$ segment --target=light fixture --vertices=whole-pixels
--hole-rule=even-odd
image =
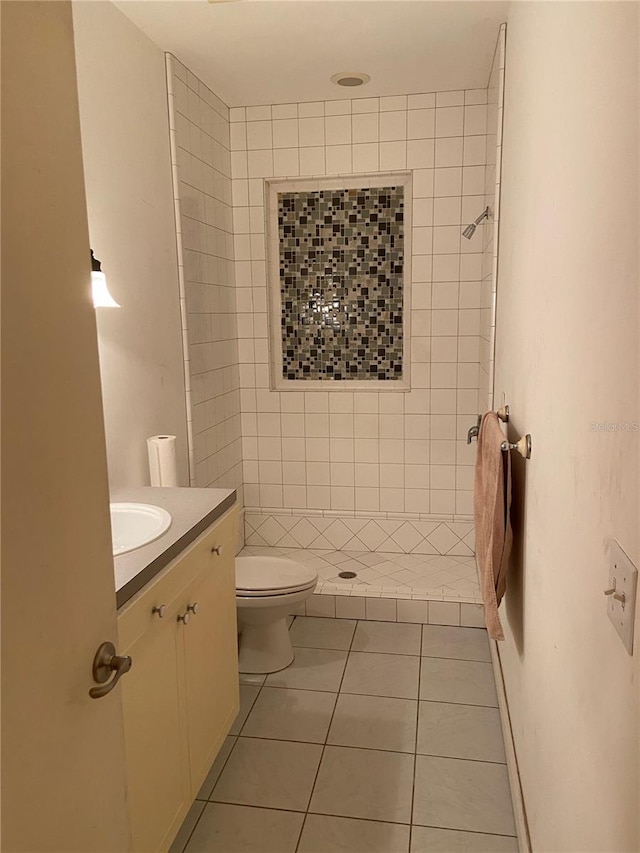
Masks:
[[[341,72],[330,77],[331,81],[337,85],[345,87],[355,87],[360,86],[369,82],[371,78],[369,74],[357,72]]]
[[[91,249],[91,267],[92,293],[94,308],[118,308],[122,306],[114,300],[109,292],[105,275],[102,271],[100,261],[95,258]]]

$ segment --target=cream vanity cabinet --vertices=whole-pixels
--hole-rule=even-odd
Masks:
[[[185,817],[239,709],[234,559],[239,512],[234,506],[194,541],[118,612],[118,627],[121,653],[132,656],[133,664],[128,677],[121,682],[123,701],[128,790],[132,830],[132,850],[138,853],[167,850]]]

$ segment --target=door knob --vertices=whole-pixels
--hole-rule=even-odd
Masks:
[[[194,614],[192,615],[197,615],[199,608],[199,606],[197,602],[193,603],[195,604],[189,605],[187,607],[187,612],[190,612]]]
[[[94,681],[102,686],[89,689],[89,696],[94,699],[101,698],[111,692],[121,676],[128,672],[133,664],[130,656],[116,656],[116,650],[113,644],[105,641],[98,649],[95,656],[92,669]],[[113,678],[109,679],[112,674],[115,674]]]
[[[221,556],[222,552],[223,549],[221,545],[217,545],[219,546],[213,546],[211,549],[211,553],[217,555],[217,556]]]
[[[181,622],[185,625],[187,625],[190,620],[190,613],[188,611],[181,615],[177,615],[177,622]]]
[[[159,606],[154,606],[152,610],[152,614],[157,614],[159,618],[163,619],[165,614],[166,608],[166,606],[167,605],[163,604]]]

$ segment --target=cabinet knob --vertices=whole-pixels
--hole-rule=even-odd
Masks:
[[[197,614],[199,610],[199,606],[197,602],[193,602],[195,603],[187,606],[187,613],[193,613],[193,615],[197,615]]]
[[[190,615],[188,611],[183,614],[177,616],[177,622],[181,622],[185,625],[187,625],[190,619]]]
[[[211,549],[211,553],[217,555],[217,556],[221,556],[223,549],[221,545],[217,545],[219,546],[213,546]]]
[[[166,606],[167,605],[163,604],[159,606],[154,606],[152,609],[152,614],[157,614],[160,619],[164,618],[166,609]]]

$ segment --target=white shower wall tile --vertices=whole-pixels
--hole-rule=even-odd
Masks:
[[[236,255],[236,282],[242,289],[242,328],[253,337],[253,348],[243,336],[239,350],[239,371],[244,413],[248,390],[256,391],[255,418],[242,418],[242,440],[268,436],[281,444],[280,460],[307,463],[292,483],[290,467],[269,465],[269,482],[260,479],[260,465],[246,469],[244,502],[265,509],[267,499],[279,508],[343,512],[469,513],[472,492],[464,487],[470,482],[475,446],[466,455],[435,462],[442,440],[456,441],[456,418],[447,425],[438,424],[427,393],[431,386],[454,393],[460,388],[478,391],[482,305],[471,302],[466,282],[474,272],[478,302],[481,296],[481,270],[474,257],[482,258],[481,228],[469,243],[459,237],[463,211],[482,209],[484,198],[483,164],[463,166],[465,138],[486,149],[486,90],[464,91],[261,107],[232,112],[235,146],[272,146],[232,152],[232,174],[236,234],[263,235],[265,222],[263,180],[274,167],[281,176],[362,176],[362,181],[380,171],[412,169],[417,219],[413,236],[412,333],[410,346],[411,392],[313,392],[297,396],[295,409],[289,400],[298,393],[271,391],[266,315],[267,295],[264,243],[242,242],[242,259]],[[451,291],[445,310],[452,312],[450,334],[434,337],[433,328],[444,328],[441,303],[443,282]],[[315,409],[313,399],[321,393],[328,401],[349,399],[350,407],[325,406],[326,419]],[[434,192],[443,229],[434,242]],[[259,155],[267,166],[259,175],[248,160],[246,155]],[[259,443],[256,462],[275,461]],[[354,407],[352,402],[366,398],[371,398],[371,410]],[[434,146],[437,141],[442,165],[434,174]],[[475,406],[465,405],[473,410],[465,419],[466,429],[475,422]],[[430,477],[450,484],[450,488],[435,488]],[[430,368],[450,366],[454,370],[434,372]],[[273,415],[267,428],[261,414]],[[398,469],[390,476],[388,466]]]
[[[493,354],[494,350],[496,295],[500,196],[502,115],[504,84],[504,57],[506,27],[501,25],[487,89],[487,107],[486,124],[484,205],[492,211],[492,218],[484,222],[481,229],[482,235],[482,255],[481,268],[478,393],[478,411],[483,412],[494,407],[493,394]]]
[[[184,351],[185,357],[186,410],[189,441],[190,479],[191,486],[236,488],[242,505],[242,442],[234,267],[233,221],[230,140],[230,110],[220,99],[171,55],[167,53],[167,76],[168,100]],[[234,147],[246,144],[245,111],[234,111]]]

